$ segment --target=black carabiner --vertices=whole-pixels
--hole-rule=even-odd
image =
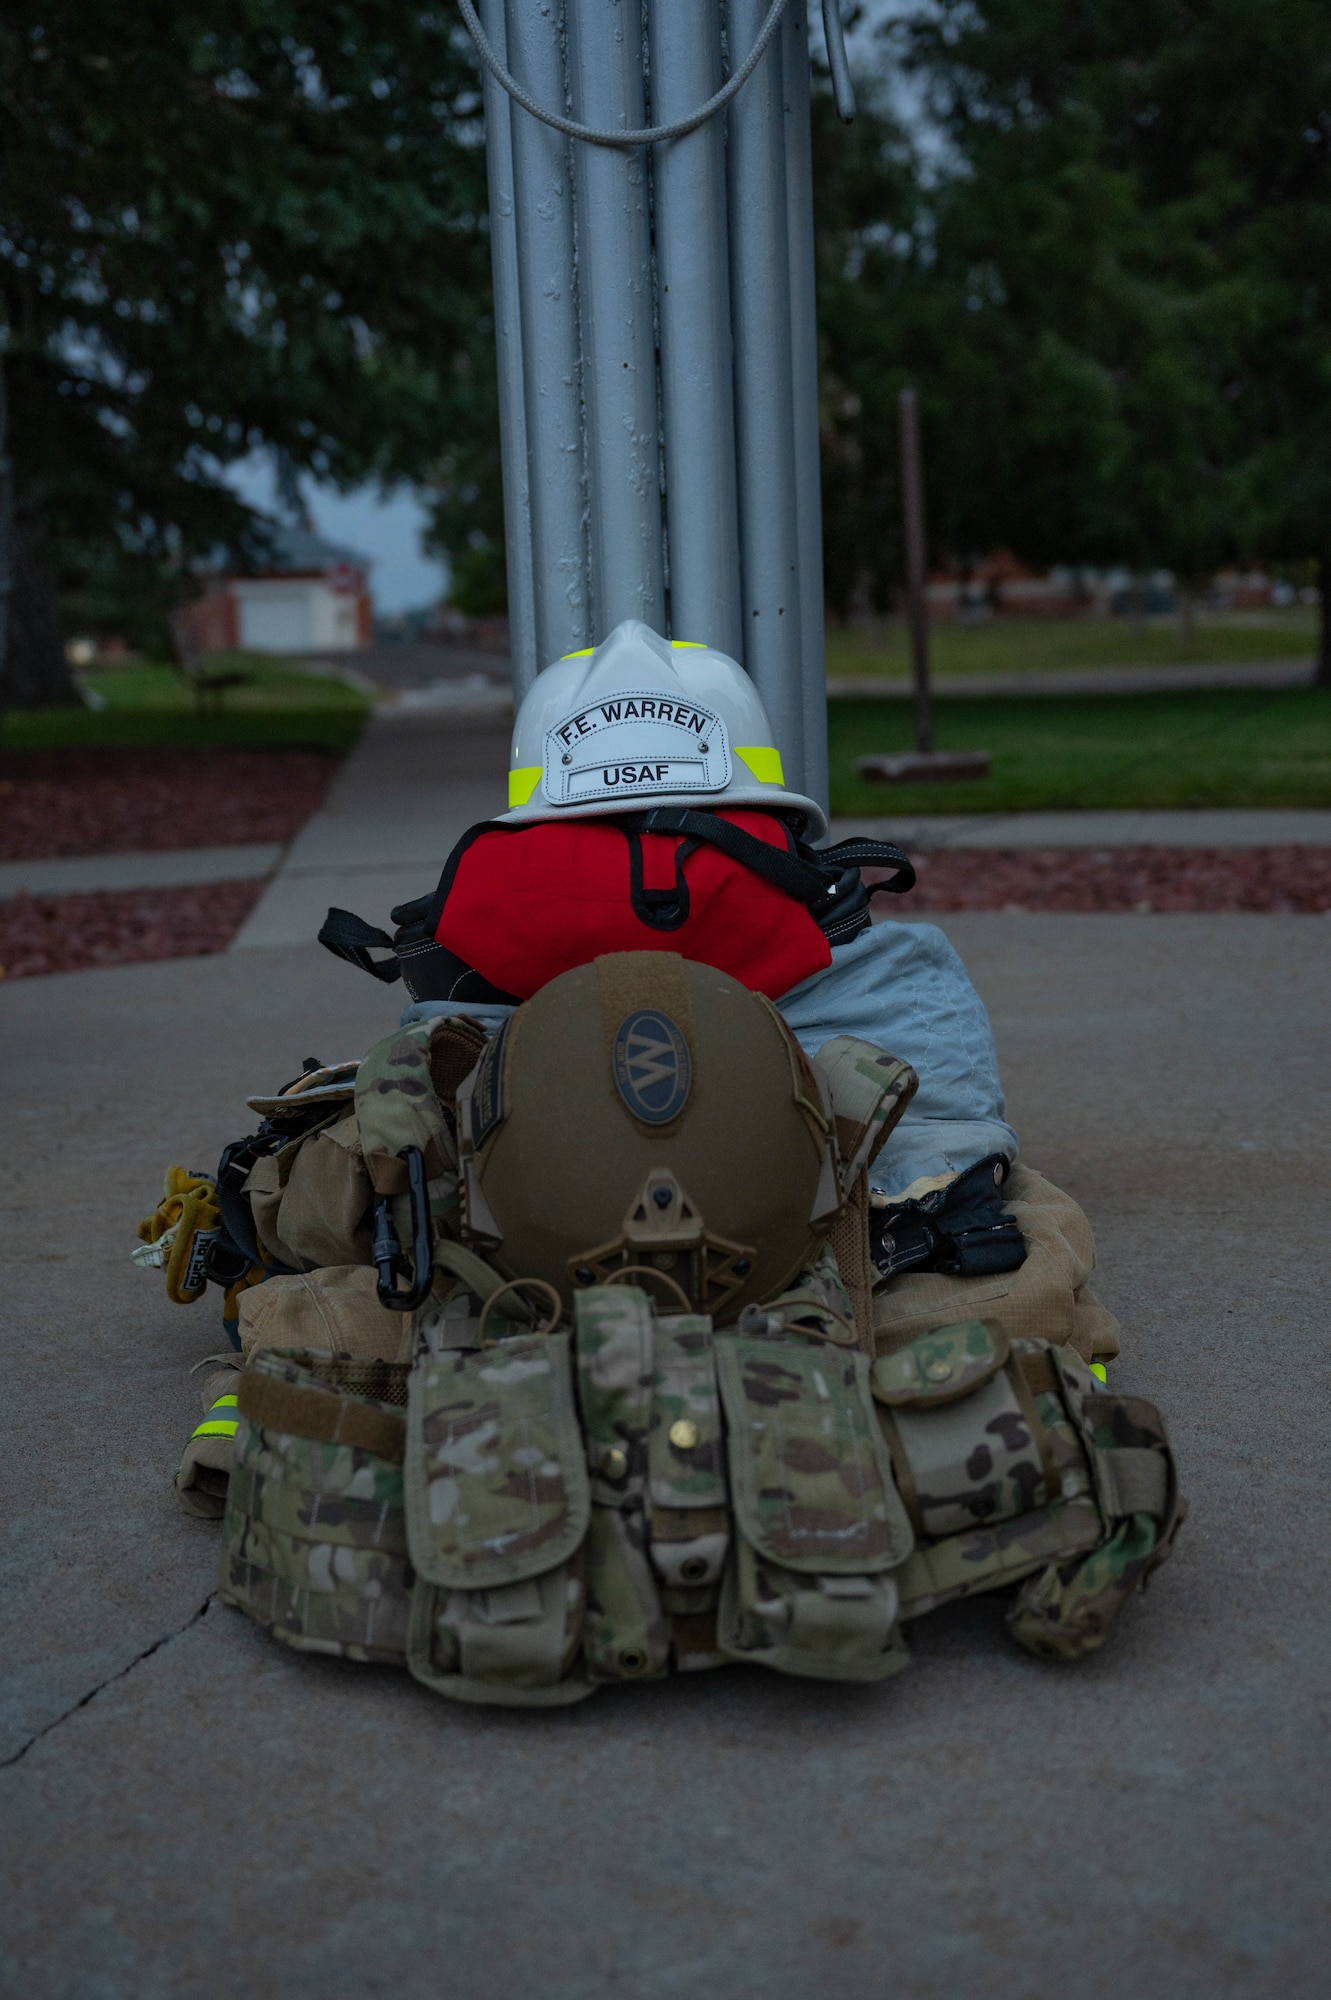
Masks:
[[[392,1215],[392,1196],[382,1195],[375,1204],[375,1230],[370,1254],[377,1271],[377,1295],[380,1305],[390,1310],[404,1312],[417,1310],[429,1296],[432,1284],[432,1245],[430,1213],[423,1154],[418,1147],[407,1147],[398,1152],[407,1169],[412,1236],[410,1259],[404,1252]],[[408,1288],[404,1291],[397,1290],[398,1275],[408,1278]]]

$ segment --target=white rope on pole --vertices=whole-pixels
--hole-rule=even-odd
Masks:
[[[688,135],[726,106],[741,90],[758,65],[778,29],[790,0],[774,0],[745,62],[713,97],[689,116],[663,126],[628,131],[595,129],[546,110],[530,96],[500,61],[486,35],[471,0],[458,0],[459,10],[485,67],[515,102],[539,120],[573,139],[598,146],[629,148],[666,142]]]

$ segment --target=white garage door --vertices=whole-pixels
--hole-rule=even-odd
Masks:
[[[239,642],[243,649],[281,653],[309,650],[316,642],[311,614],[310,592],[306,587],[282,588],[251,588],[239,591]]]

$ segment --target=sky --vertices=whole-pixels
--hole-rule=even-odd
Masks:
[[[421,552],[421,532],[426,520],[425,509],[410,487],[403,486],[385,500],[376,487],[366,487],[344,495],[309,478],[302,480],[302,491],[317,532],[369,559],[372,593],[377,613],[387,615],[432,605],[441,598],[448,580],[444,563]],[[269,513],[280,514],[270,462],[264,454],[257,453],[227,469],[225,477],[242,498]]]

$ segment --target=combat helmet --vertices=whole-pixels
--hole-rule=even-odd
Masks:
[[[754,684],[733,658],[705,644],[665,640],[640,620],[626,620],[596,647],[568,655],[539,674],[522,703],[515,721],[506,822],[523,823],[665,805],[788,808],[802,816],[804,837],[818,839],[827,832],[825,816],[815,800],[787,789],[771,725]]]
[[[574,1291],[632,1268],[663,1310],[709,1311],[722,1325],[787,1287],[817,1253],[840,1207],[834,1138],[820,1082],[775,1007],[726,974],[670,953],[621,953],[559,975],[513,1013],[457,1094],[465,1228],[474,1241],[515,1276],[544,1279],[569,1303]]]

